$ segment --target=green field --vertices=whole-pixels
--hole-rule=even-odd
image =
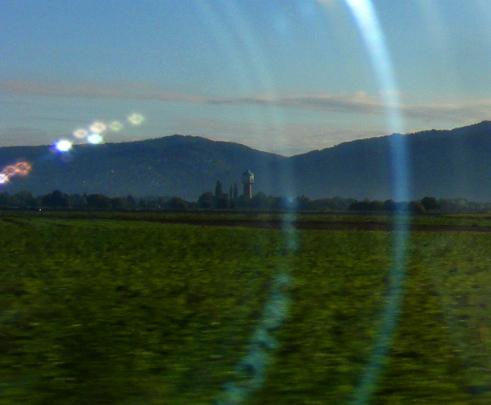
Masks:
[[[0,404],[69,404],[207,404],[230,398],[228,387],[249,387],[244,396],[246,404],[319,404],[356,402],[358,390],[380,330],[380,321],[389,284],[392,253],[391,232],[362,230],[301,230],[295,233],[295,247],[290,246],[289,234],[273,229],[209,226],[166,223],[148,214],[127,214],[130,218],[99,214],[30,215],[0,215]],[[422,403],[491,404],[491,234],[453,231],[412,233],[408,246],[408,259],[401,312],[391,346],[371,401],[378,404]],[[288,301],[282,322],[267,330],[270,336],[260,351],[264,375],[257,379],[257,370],[239,367],[256,344],[253,336],[265,323],[265,309],[277,294]],[[421,223],[486,226],[490,217],[419,217]],[[374,217],[351,217],[350,221],[368,221]],[[285,277],[289,281],[276,286],[279,277]]]

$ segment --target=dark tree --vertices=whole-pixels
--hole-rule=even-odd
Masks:
[[[41,202],[43,206],[50,208],[68,208],[69,206],[69,198],[67,194],[65,194],[58,190],[56,190],[51,193],[46,195],[42,197]]]
[[[223,192],[223,188],[222,183],[218,180],[217,180],[215,188],[215,197],[218,198],[222,196]]]
[[[424,197],[421,201],[421,203],[425,209],[425,210],[429,211],[431,210],[435,210],[440,208],[438,201],[433,197]]]
[[[29,208],[27,209],[35,208],[38,206],[38,202],[35,197],[33,197],[32,193],[27,191],[21,191],[11,196],[11,205],[12,205],[17,208]]]
[[[391,199],[384,201],[383,206],[384,211],[391,212],[392,212],[396,210],[396,206],[395,202]]]
[[[310,199],[304,195],[302,195],[296,198],[296,205],[298,210],[308,210],[310,207]]]
[[[112,207],[112,203],[111,199],[103,195],[99,194],[92,194],[87,196],[87,199],[88,207],[94,209],[108,209]]]
[[[233,188],[233,200],[237,200],[239,195],[237,183],[234,183]]]
[[[182,199],[178,197],[173,197],[168,200],[165,205],[165,208],[171,210],[177,210],[181,211],[186,210],[189,208],[189,203],[183,199]]]
[[[224,209],[229,208],[230,204],[230,202],[227,194],[223,193],[220,196],[216,197],[215,198],[215,208],[222,209]]]
[[[269,207],[269,201],[267,196],[262,192],[257,192],[254,196],[250,201],[250,207],[258,209],[268,209]]]
[[[115,210],[123,210],[127,209],[126,199],[119,197],[115,197],[117,198],[111,198],[111,208]]]
[[[417,201],[411,201],[409,205],[409,209],[412,213],[421,214],[425,213],[426,211],[426,210],[422,203],[421,203]]]
[[[70,207],[80,209],[86,209],[87,207],[87,197],[84,193],[84,195],[76,194],[74,194],[69,196],[70,200]]]
[[[9,207],[11,204],[11,199],[9,194],[4,192],[5,193],[0,193],[0,207]]]
[[[133,210],[137,208],[137,202],[135,198],[132,195],[128,195],[126,198],[126,204],[128,209],[132,209]]]
[[[214,197],[212,193],[210,192],[205,192],[200,196],[198,200],[198,204],[199,208],[203,208],[208,209],[213,208],[214,204]]]

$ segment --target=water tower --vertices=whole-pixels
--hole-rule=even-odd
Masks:
[[[247,170],[242,174],[243,194],[244,197],[249,200],[252,199],[253,195],[254,173],[249,170]]]

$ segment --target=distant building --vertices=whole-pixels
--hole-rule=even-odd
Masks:
[[[244,198],[248,199],[248,200],[252,199],[253,195],[253,189],[254,181],[255,177],[253,172],[249,170],[247,170],[242,174],[243,194]]]

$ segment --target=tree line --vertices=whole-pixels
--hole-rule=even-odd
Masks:
[[[392,200],[360,200],[337,197],[317,199],[311,199],[303,195],[292,198],[272,196],[259,192],[249,199],[239,194],[236,186],[232,186],[228,193],[224,192],[222,184],[217,182],[214,192],[205,192],[195,201],[190,201],[177,197],[135,197],[130,195],[123,197],[109,197],[102,194],[68,194],[57,190],[41,196],[35,196],[26,191],[13,194],[4,192],[0,194],[0,209],[52,209],[75,210],[170,210],[174,211],[197,210],[251,210],[272,211],[295,210],[301,211],[352,212],[368,213],[373,212],[392,212],[405,211],[415,213],[450,212],[475,212],[491,210],[491,203],[482,203],[469,201],[465,199],[437,199],[433,197],[426,197],[420,200],[407,202],[396,202]]]

